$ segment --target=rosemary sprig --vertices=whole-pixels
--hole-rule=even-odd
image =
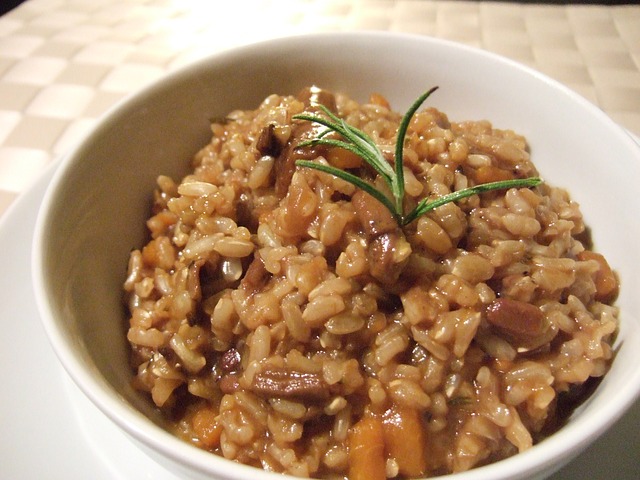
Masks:
[[[313,122],[326,127],[315,138],[301,143],[299,147],[321,144],[332,147],[339,147],[358,155],[377,172],[387,185],[393,198],[391,199],[383,192],[370,183],[347,171],[328,165],[306,160],[297,160],[296,165],[321,171],[335,176],[350,183],[363,190],[382,203],[391,213],[400,227],[407,225],[422,215],[442,205],[453,202],[484,192],[501,189],[533,187],[543,182],[540,178],[534,177],[485,183],[453,192],[435,199],[423,198],[410,213],[404,213],[404,183],[403,154],[405,139],[409,124],[414,114],[426,100],[439,87],[434,87],[420,95],[400,120],[395,147],[395,160],[393,168],[385,158],[373,139],[364,132],[348,124],[323,105],[318,105],[324,115],[305,113],[295,115],[293,119]],[[326,138],[332,132],[338,133],[342,139]]]

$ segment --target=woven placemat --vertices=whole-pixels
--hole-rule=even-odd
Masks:
[[[495,52],[530,66],[562,82],[597,105],[628,130],[640,136],[640,5],[614,6],[582,5],[550,5],[480,2],[389,0],[279,0],[218,2],[193,0],[29,0],[0,18],[0,214],[29,185],[52,160],[64,154],[91,127],[97,118],[119,99],[169,71],[214,51],[275,36],[321,31],[370,30],[402,31],[449,39]]]

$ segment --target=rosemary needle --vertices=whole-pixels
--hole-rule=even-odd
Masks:
[[[412,117],[424,102],[438,87],[433,87],[418,97],[403,116],[399,125],[395,147],[395,163],[394,168],[387,161],[373,139],[364,132],[350,125],[322,105],[318,105],[324,115],[305,113],[295,115],[293,119],[310,121],[327,127],[314,138],[300,144],[300,147],[318,144],[346,149],[360,157],[377,172],[387,185],[392,195],[392,199],[373,185],[354,174],[329,165],[307,160],[297,160],[296,165],[321,171],[335,176],[350,183],[363,190],[382,203],[391,213],[400,227],[407,225],[422,215],[442,205],[484,192],[501,189],[534,187],[543,181],[538,177],[516,179],[485,183],[456,191],[434,199],[424,198],[406,215],[403,208],[405,194],[404,185],[403,154],[405,137]],[[337,132],[342,139],[327,138],[328,133]]]

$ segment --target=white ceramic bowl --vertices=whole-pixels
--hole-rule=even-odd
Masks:
[[[619,273],[622,287],[619,303],[622,313],[616,360],[597,390],[560,431],[521,455],[448,478],[460,480],[543,478],[571,460],[624,413],[640,392],[640,296],[639,201],[635,182],[640,179],[640,149],[630,136],[590,103],[544,76],[505,59],[471,48],[430,38],[380,33],[356,33],[306,36],[274,40],[218,54],[169,75],[121,103],[100,121],[94,130],[61,163],[46,195],[35,232],[33,267],[34,286],[44,326],[56,353],[71,377],[95,405],[161,463],[189,478],[280,479],[284,477],[233,463],[190,446],[167,433],[147,400],[131,389],[121,290],[130,249],[141,245],[150,198],[158,173],[178,176],[186,171],[191,156],[209,140],[209,118],[221,116],[236,108],[253,108],[270,93],[295,93],[310,83],[347,93],[362,101],[373,91],[387,95],[396,110],[404,111],[413,99],[430,86],[441,86],[428,103],[445,111],[452,120],[489,119],[499,128],[512,128],[528,137],[534,160],[544,178],[554,185],[567,187],[581,206],[598,248]]]

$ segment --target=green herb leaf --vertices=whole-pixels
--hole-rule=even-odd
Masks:
[[[301,143],[299,147],[321,144],[326,146],[343,148],[359,156],[379,174],[391,191],[392,199],[374,186],[354,174],[326,164],[305,160],[297,160],[296,165],[321,171],[335,176],[354,185],[368,193],[383,204],[391,213],[401,227],[407,225],[422,215],[442,205],[460,200],[484,192],[501,189],[534,187],[542,182],[541,178],[535,177],[486,183],[463,189],[434,199],[424,198],[408,214],[404,214],[404,176],[403,153],[406,134],[411,120],[419,108],[438,87],[433,87],[417,98],[402,118],[399,125],[395,147],[395,163],[394,168],[389,164],[373,139],[364,132],[350,125],[322,105],[319,106],[324,115],[304,113],[294,116],[293,119],[313,122],[327,127],[313,139]],[[343,139],[326,138],[332,132],[339,134]]]
[[[438,207],[448,203],[453,202],[478,194],[494,190],[514,188],[533,187],[540,184],[542,180],[536,176],[524,179],[518,179],[499,181],[482,184],[456,191],[446,195],[431,200],[428,198],[421,200],[415,208],[407,215],[403,218],[403,225],[407,225],[420,216]]]
[[[449,399],[447,402],[448,405],[453,406],[463,406],[468,405],[472,403],[472,399],[470,397],[464,396],[460,396]]]
[[[345,139],[344,144],[339,145],[343,148],[349,145],[347,149],[358,155],[376,170],[391,188],[394,174],[393,170],[373,140],[364,132],[348,124],[334,114],[323,105],[319,105],[320,108],[328,118],[317,115],[309,114],[300,114],[293,117],[294,119],[311,121],[325,126],[329,129],[339,134]],[[329,145],[334,145],[335,140],[325,138],[326,134],[331,132],[324,132],[314,139],[304,142],[299,145],[301,147],[318,144]]]
[[[305,167],[331,174],[354,185],[368,193],[388,208],[394,215],[399,224],[402,222],[402,218],[396,216],[394,212],[394,206],[388,197],[374,186],[355,175],[349,172],[321,163],[305,160],[297,160],[296,163],[298,166]]]
[[[397,201],[396,208],[401,211],[403,207],[402,203],[398,204],[404,200],[404,171],[403,158],[405,138],[411,120],[416,112],[431,94],[436,91],[438,87],[437,86],[432,88],[417,98],[405,114],[402,119],[399,126],[395,148],[395,170],[399,194]]]

